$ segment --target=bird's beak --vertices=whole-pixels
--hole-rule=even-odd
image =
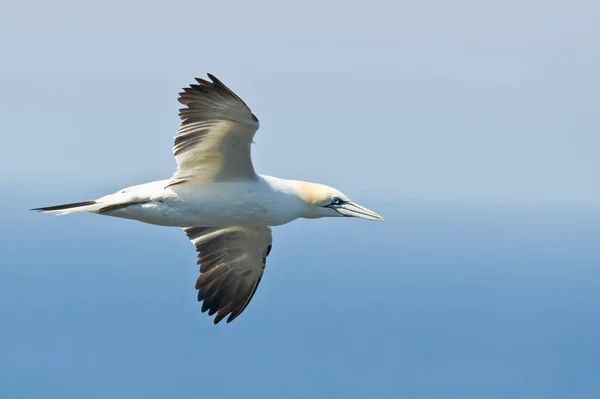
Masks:
[[[355,203],[348,201],[340,205],[332,207],[340,214],[347,217],[355,217],[374,221],[378,221],[383,222],[384,218],[375,212],[368,209]]]

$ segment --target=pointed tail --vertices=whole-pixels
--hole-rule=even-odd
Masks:
[[[95,211],[100,207],[96,201],[86,201],[84,202],[80,202],[47,207],[35,208],[30,210],[38,211],[51,214],[59,215],[63,215],[80,212]]]

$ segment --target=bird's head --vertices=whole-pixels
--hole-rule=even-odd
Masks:
[[[379,214],[353,202],[344,194],[338,190],[328,186],[320,184],[304,182],[296,182],[297,189],[296,191],[297,195],[303,203],[304,207],[302,217],[307,218],[336,217],[355,217],[375,221],[383,222],[385,220]]]

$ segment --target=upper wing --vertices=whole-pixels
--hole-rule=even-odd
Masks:
[[[229,314],[227,321],[229,323],[242,313],[252,298],[261,280],[266,263],[266,259],[271,249],[272,237],[270,227],[251,227],[233,226],[224,228],[189,227],[184,229],[188,237],[195,246],[198,253],[198,263],[200,267],[200,274],[195,286],[198,291],[198,300],[203,301],[202,312],[209,310],[209,315],[217,314],[214,320],[215,325]]]
[[[239,179],[255,178],[256,176],[252,163],[250,147],[255,133],[259,127],[258,119],[241,99],[213,75],[208,74],[211,82],[195,77],[198,84],[192,84],[181,93],[178,101],[187,107],[181,109],[179,114],[182,121],[175,139],[173,150],[178,167],[169,184],[173,185],[191,179],[205,181],[229,181]]]

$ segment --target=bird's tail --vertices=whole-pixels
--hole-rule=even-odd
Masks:
[[[80,202],[47,207],[35,208],[30,210],[38,211],[51,214],[60,215],[65,215],[80,212],[92,212],[97,211],[104,206],[100,204],[96,201],[87,201],[83,202]]]
[[[95,200],[59,205],[32,209],[32,210],[55,215],[64,215],[82,212],[87,212],[112,215],[114,211],[126,208],[132,205],[152,202],[151,199],[155,192],[162,189],[167,181],[158,181],[125,188],[115,193],[106,195]]]

